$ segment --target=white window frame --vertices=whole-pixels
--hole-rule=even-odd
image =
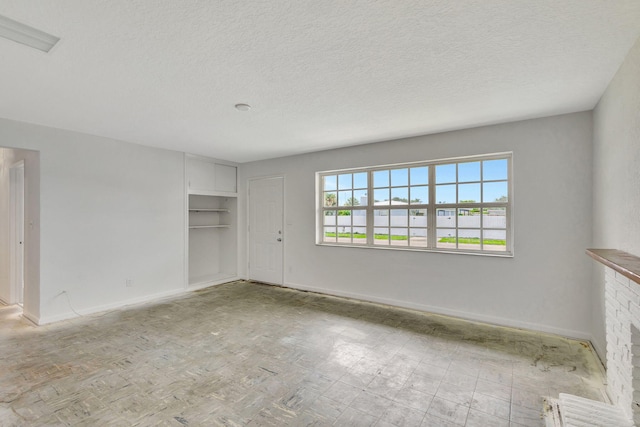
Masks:
[[[316,172],[316,199],[317,203],[316,216],[316,244],[322,246],[332,246],[366,248],[393,250],[465,254],[504,257],[514,257],[513,220],[513,202],[514,198],[513,183],[513,152],[508,152],[423,161],[381,165],[366,167],[332,170]],[[436,166],[481,161],[487,160],[507,160],[507,181],[508,193],[507,202],[482,202],[482,192],[479,203],[436,203],[436,189],[435,174]],[[437,238],[437,210],[442,208],[459,209],[478,208],[483,213],[484,209],[497,208],[506,208],[506,251],[500,251],[481,249],[477,250],[459,248],[456,241],[456,248],[436,248]],[[429,200],[427,204],[387,205],[374,205],[374,192],[373,173],[382,170],[422,167],[429,166],[428,188]],[[374,245],[374,210],[395,209],[427,209],[427,247],[410,246]],[[326,176],[367,172],[367,206],[342,206],[324,207],[324,197],[323,178]],[[329,210],[337,211],[342,210],[365,210],[367,215],[366,230],[366,243],[349,243],[324,241],[324,213]],[[484,215],[480,215],[480,232],[493,229],[483,227],[483,219]],[[456,215],[456,235],[462,228],[458,228],[458,219]],[[483,181],[482,170],[479,183],[493,181],[491,180]],[[456,184],[461,184],[456,173]],[[480,243],[482,248],[484,244],[481,236]],[[456,201],[457,197],[458,186],[456,185]],[[338,196],[338,190],[336,190],[336,201]],[[390,181],[389,188],[393,188]],[[480,183],[481,193],[483,187]],[[406,186],[411,188],[410,183]]]

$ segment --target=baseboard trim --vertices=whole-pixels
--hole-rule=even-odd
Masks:
[[[286,282],[282,285],[288,288],[347,298],[367,302],[376,303],[458,318],[471,321],[532,331],[549,333],[575,339],[589,341],[598,355],[603,354],[597,343],[593,340],[591,335],[583,332],[555,327],[531,322],[516,321],[500,317],[483,315],[444,308],[437,306],[416,303],[350,292],[346,292],[327,288],[303,285],[298,283]],[[89,315],[130,306],[143,304],[200,290],[208,287],[243,279],[239,276],[237,277],[186,288],[176,289],[108,304],[90,307],[76,310],[78,314],[71,311],[52,316],[35,317],[25,312],[23,316],[37,325],[43,325],[79,317],[79,315]]]
[[[606,352],[593,337],[590,340],[590,342],[592,349],[596,355],[599,363],[599,367],[600,367],[604,377],[605,383],[607,379],[606,376]]]
[[[236,276],[234,277],[228,277],[220,280],[216,280],[212,281],[193,285],[189,285],[186,290],[187,292],[196,291],[206,288],[220,285],[222,284],[237,281],[242,279]]]
[[[22,315],[23,319],[24,318],[29,322],[36,326],[40,324],[40,320],[39,317],[33,315],[23,310]]]
[[[361,301],[376,303],[441,315],[492,325],[521,329],[536,332],[542,332],[590,342],[592,337],[590,334],[584,332],[561,328],[530,322],[517,321],[500,317],[472,313],[449,309],[441,307],[410,302],[355,293],[298,284],[290,282],[286,282],[283,286],[289,288],[348,298]]]
[[[70,319],[77,318],[81,316],[92,315],[98,313],[152,302],[156,302],[160,300],[185,294],[210,286],[214,286],[214,284],[208,284],[199,288],[179,288],[140,297],[133,298],[122,301],[102,305],[79,309],[75,311],[71,311],[57,315],[40,317],[36,323],[38,325],[44,325]]]

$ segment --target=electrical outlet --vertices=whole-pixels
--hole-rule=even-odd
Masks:
[[[133,285],[133,280],[131,279],[126,279],[126,287],[132,287]]]

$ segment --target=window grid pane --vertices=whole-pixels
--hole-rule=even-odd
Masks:
[[[409,194],[408,187],[401,187],[397,188],[391,188],[391,196],[392,204],[396,205],[399,204],[408,204],[409,200]]]
[[[352,221],[352,214],[351,210],[346,210],[345,209],[337,211],[337,239],[338,243],[351,243]]]
[[[410,189],[410,204],[427,204],[429,199],[429,186],[411,186]]]
[[[389,228],[387,227],[375,227],[374,230],[374,245],[389,245]]]
[[[452,228],[447,229],[443,229],[439,228],[436,233],[437,237],[436,245],[438,248],[449,249],[457,249],[457,242],[456,240],[457,236],[456,229]]]
[[[321,175],[319,192],[322,196],[322,218],[319,222],[322,232],[321,242],[363,246],[383,246],[466,252],[498,253],[511,254],[510,233],[510,155],[479,157],[475,160],[447,161],[441,164],[436,161],[384,169],[335,172]],[[434,221],[435,228],[428,228],[428,221]],[[429,208],[433,200],[436,204],[434,211]]]
[[[324,227],[323,241],[335,243],[337,241],[336,238],[336,227]]]
[[[429,180],[428,179],[428,166],[424,166],[422,167],[414,167],[410,169],[410,183],[413,187],[413,185],[427,185]]]
[[[408,169],[404,168],[402,169],[395,169],[391,170],[391,187],[407,186],[409,177],[408,173]]]
[[[361,245],[367,243],[367,210],[352,210],[352,229],[353,233],[352,238],[353,243]]]
[[[491,251],[506,251],[506,230],[483,230],[483,246],[484,250]]]
[[[352,188],[352,174],[340,174],[342,175],[338,175],[338,188],[339,190],[350,189]]]
[[[359,172],[361,173],[357,173],[353,174],[353,188],[356,189],[367,189],[368,187],[368,173],[366,172]]]
[[[388,187],[389,185],[389,170],[383,170],[379,171],[374,171],[373,174],[373,180],[374,188]]]

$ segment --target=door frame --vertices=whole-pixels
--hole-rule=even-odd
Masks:
[[[285,229],[287,216],[285,208],[286,192],[286,174],[273,174],[275,175],[270,175],[248,178],[246,188],[247,203],[246,226],[247,233],[246,244],[246,274],[247,280],[251,280],[250,275],[251,247],[251,233],[250,229],[251,217],[251,211],[250,207],[251,201],[250,188],[252,182],[257,181],[273,179],[282,179],[282,219],[283,241],[281,246],[282,256],[282,274],[280,283],[275,283],[273,284],[284,286],[285,282],[285,246],[287,243],[287,234]]]
[[[9,212],[10,222],[10,291],[11,299],[10,303],[23,305],[24,300],[25,276],[25,248],[26,244],[25,240],[25,216],[26,212],[25,205],[25,163],[23,159],[10,166],[9,172],[10,192]],[[19,239],[18,227],[22,227],[22,240]],[[18,213],[18,208],[21,203],[21,214]],[[18,176],[22,177],[18,180]]]

